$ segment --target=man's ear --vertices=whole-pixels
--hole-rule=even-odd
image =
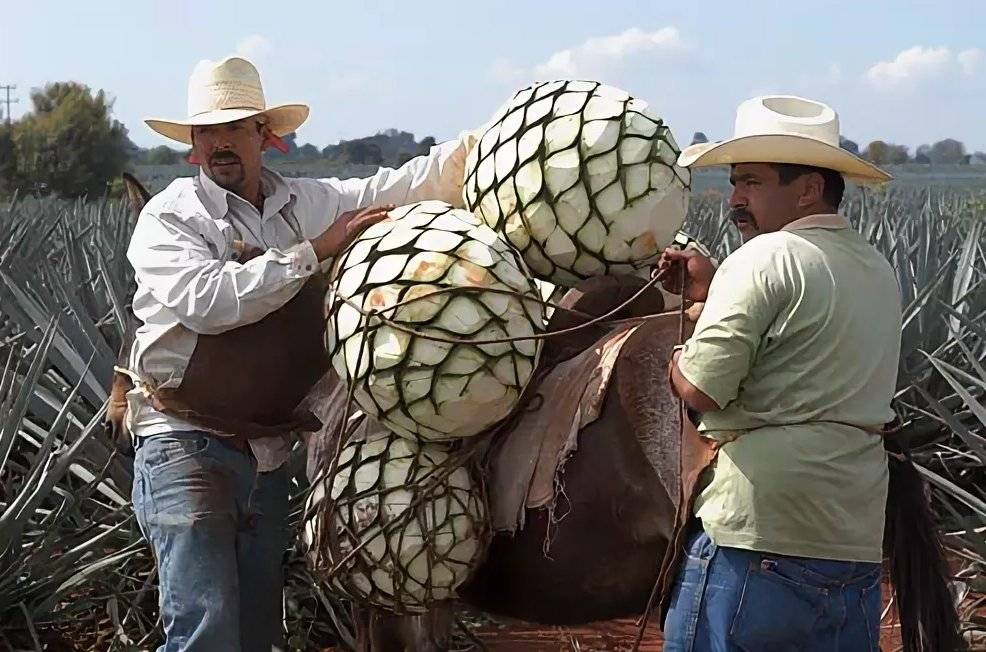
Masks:
[[[824,179],[821,174],[815,172],[802,176],[802,191],[799,200],[799,206],[810,206],[822,201],[824,193]]]

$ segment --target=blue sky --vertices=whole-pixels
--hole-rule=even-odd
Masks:
[[[986,149],[986,2],[832,1],[818,2],[635,2],[624,0],[441,2],[328,1],[294,2],[162,2],[50,0],[39,2],[6,2],[0,27],[0,83],[16,83],[20,102],[12,112],[15,117],[29,108],[28,90],[49,81],[74,79],[115,96],[115,115],[128,126],[132,140],[144,146],[168,143],[143,126],[142,117],[184,117],[187,77],[198,60],[239,52],[249,55],[260,67],[269,102],[304,100],[313,106],[310,121],[299,131],[299,140],[320,146],[394,127],[442,139],[482,124],[513,91],[538,78],[591,78],[614,85],[648,101],[666,118],[678,140],[687,143],[697,129],[714,139],[730,135],[736,103],[760,93],[794,93],[828,102],[840,113],[843,134],[863,144],[877,137],[914,147],[950,136],[963,140],[970,151]]]

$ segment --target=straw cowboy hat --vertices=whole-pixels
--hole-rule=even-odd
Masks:
[[[892,180],[891,175],[840,147],[839,119],[835,111],[823,103],[794,96],[779,95],[757,97],[743,102],[738,106],[733,137],[722,141],[692,145],[682,150],[677,163],[684,167],[701,167],[742,163],[783,163],[807,165],[834,170],[843,174],[846,179],[858,183],[878,183]]]
[[[243,57],[231,56],[217,62],[206,60],[200,61],[192,73],[188,85],[188,118],[184,120],[146,119],[145,123],[157,133],[186,144],[191,144],[191,127],[227,123],[262,114],[266,116],[268,127],[278,137],[294,132],[309,116],[309,107],[304,104],[285,104],[267,107],[259,74],[255,66]]]

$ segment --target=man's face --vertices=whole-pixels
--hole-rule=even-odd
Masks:
[[[746,241],[762,233],[777,231],[791,220],[798,212],[800,199],[804,190],[804,177],[797,178],[787,185],[782,185],[776,169],[769,164],[763,163],[744,163],[732,165],[730,179],[733,189],[729,202],[731,210],[729,217]]]
[[[219,125],[196,126],[192,128],[193,145],[192,150],[206,175],[220,187],[245,197],[254,183],[258,183],[262,161],[262,148],[264,139],[259,121],[253,117]]]

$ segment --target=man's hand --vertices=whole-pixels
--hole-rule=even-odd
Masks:
[[[246,243],[240,240],[234,240],[232,245],[235,255],[235,261],[241,263],[245,263],[265,253],[266,252],[262,249]]]
[[[694,302],[704,302],[707,298],[710,285],[716,270],[710,259],[694,249],[667,248],[662,254],[657,265],[657,274],[664,274],[661,283],[666,291],[676,294],[681,294],[680,280],[681,266],[685,265],[686,277],[686,286],[684,298]]]
[[[346,212],[339,216],[325,232],[310,241],[315,252],[317,259],[321,261],[338,256],[367,228],[387,218],[387,213],[395,208],[394,204],[365,208]]]

